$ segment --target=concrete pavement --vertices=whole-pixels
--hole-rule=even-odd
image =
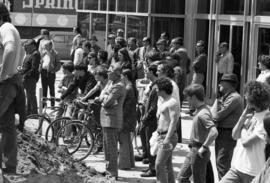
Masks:
[[[181,166],[184,161],[185,157],[189,150],[188,147],[189,138],[192,124],[192,117],[191,117],[184,113],[188,110],[187,105],[185,102],[182,109],[181,117],[182,115],[182,131],[183,143],[178,143],[173,153],[173,165],[174,169],[175,177],[180,170]],[[155,181],[155,177],[148,178],[144,178],[140,177],[141,171],[142,170],[148,167],[149,166],[141,163],[143,162],[136,162],[135,166],[136,167],[130,170],[119,170],[119,181],[116,182],[140,183],[144,183],[153,182]],[[92,167],[96,168],[96,170],[101,172],[105,171],[105,168],[106,162],[104,159],[104,154],[103,152],[97,155],[91,155],[87,158],[84,160],[86,164]],[[216,170],[215,161],[214,147],[212,146],[210,147],[211,153],[211,159],[215,176],[215,182],[218,182],[217,174]],[[63,75],[61,71],[60,70],[57,74],[55,88],[57,88],[59,82],[59,81]],[[39,88],[42,88],[41,87],[40,79],[37,85],[37,97],[39,93]],[[140,145],[140,140],[138,136],[137,139],[138,145]],[[57,93],[57,89],[56,90],[56,97],[59,97],[59,93]],[[137,150],[134,150],[135,154],[137,154]]]

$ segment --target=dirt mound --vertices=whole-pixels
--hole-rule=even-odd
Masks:
[[[79,183],[98,182],[109,182],[106,178],[102,176],[97,174],[97,172],[94,168],[88,167],[82,162],[75,162],[73,158],[69,155],[66,149],[62,147],[58,147],[54,144],[46,141],[42,138],[34,134],[25,132],[18,134],[18,162],[17,171],[18,175],[5,175],[7,182],[34,183],[48,183]]]

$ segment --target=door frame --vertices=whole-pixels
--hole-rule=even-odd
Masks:
[[[212,77],[210,80],[209,84],[214,84],[214,86],[212,86],[212,90],[214,90],[210,93],[212,93],[211,98],[216,98],[218,92],[216,87],[218,83],[217,78],[217,74],[218,66],[216,62],[215,61],[215,56],[218,50],[220,42],[220,28],[223,24],[224,25],[230,26],[229,42],[229,49],[231,52],[232,43],[232,39],[233,27],[236,26],[241,26],[243,29],[243,35],[244,33],[244,25],[243,21],[239,21],[223,20],[219,20],[215,28],[215,33],[216,31],[215,37],[213,53],[213,60]],[[245,69],[243,69],[242,62],[241,63],[241,75],[245,76],[243,74],[243,73]],[[243,79],[241,78],[240,86],[242,85]],[[243,55],[244,48],[242,51],[241,55]],[[243,45],[242,46],[243,48]],[[243,59],[242,60],[243,62]]]
[[[248,81],[256,79],[257,64],[258,56],[258,49],[259,33],[259,29],[262,28],[266,28],[270,29],[270,25],[268,24],[255,24],[254,27],[254,41],[250,43],[250,50],[254,50],[251,53],[250,58],[251,56],[250,61],[248,67],[249,68],[248,71],[249,72],[248,77]]]

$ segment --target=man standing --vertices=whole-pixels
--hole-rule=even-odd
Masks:
[[[39,73],[40,55],[37,49],[37,45],[35,41],[33,40],[28,40],[24,45],[26,53],[26,56],[24,60],[22,68],[18,71],[22,74],[23,78],[23,84],[26,91],[27,101],[27,115],[33,114],[37,114],[38,113],[37,108],[36,89],[36,84],[38,81],[39,77]]]
[[[21,42],[19,33],[15,27],[10,23],[11,21],[9,11],[3,3],[0,3],[0,102],[0,167],[2,170],[2,152],[7,160],[5,163],[6,167],[3,171],[5,173],[16,173],[17,159],[17,147],[15,121],[15,112],[18,112],[18,106],[24,106],[24,103],[20,103],[20,99],[25,100],[21,78],[17,73],[17,67],[21,64],[22,52]],[[23,123],[20,124],[20,130],[24,129],[23,128]]]
[[[227,172],[230,168],[231,161],[233,153],[234,148],[236,144],[236,141],[232,139],[232,130],[239,119],[243,111],[244,107],[244,102],[241,96],[236,90],[238,82],[237,75],[233,74],[224,74],[221,79],[219,86],[220,91],[223,95],[221,99],[217,99],[214,104],[212,110],[213,118],[217,126],[218,132],[218,136],[215,142],[216,163],[219,179],[221,180],[222,178]]]
[[[103,90],[99,98],[102,105],[100,117],[101,119],[101,125],[103,129],[103,138],[105,154],[105,159],[108,163],[106,168],[108,176],[115,177],[117,180],[118,172],[118,165],[117,161],[118,153],[118,131],[122,128],[123,122],[123,105],[125,97],[126,91],[125,86],[121,80],[121,65],[116,63],[111,65],[108,71],[108,79],[110,80]]]
[[[216,61],[218,65],[218,81],[220,80],[223,74],[228,73],[233,73],[234,65],[234,58],[232,54],[229,50],[229,46],[227,42],[224,42],[220,43],[219,51],[217,53],[216,57]]]
[[[190,105],[197,109],[196,114],[193,119],[193,124],[191,130],[191,134],[190,139],[191,143],[189,144],[190,152],[188,153],[179,173],[178,172],[177,180],[181,183],[189,182],[190,175],[194,175],[193,176],[194,183],[206,183],[206,172],[207,164],[210,159],[210,152],[209,147],[216,138],[218,136],[218,132],[212,119],[210,110],[205,103],[204,100],[205,95],[203,86],[198,84],[191,84],[184,90],[184,94],[185,94]]]
[[[157,94],[156,89],[154,86],[155,82],[157,79],[157,65],[153,64],[151,64],[146,71],[146,77],[151,81],[150,88],[150,92],[149,92],[145,106],[145,113],[142,119],[141,124],[142,122],[141,127],[140,134],[142,142],[143,150],[145,153],[149,161],[149,168],[140,176],[145,177],[149,177],[154,176],[156,175],[155,166],[155,161],[156,157],[151,155],[150,152],[150,145],[149,141],[151,137],[153,132],[156,131],[157,125],[157,120],[156,116],[157,108],[157,102],[158,98]]]
[[[196,57],[194,61],[192,66],[194,71],[192,81],[193,84],[200,84],[206,87],[206,82],[207,64],[207,56],[205,52],[205,46],[204,41],[201,40],[197,42],[196,47]]]

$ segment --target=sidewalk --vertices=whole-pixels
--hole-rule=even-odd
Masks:
[[[186,103],[184,103],[181,114],[182,118],[182,137],[183,141],[182,143],[178,143],[173,153],[173,162],[175,178],[180,169],[182,164],[183,164],[185,157],[189,150],[188,146],[190,134],[192,123],[192,117],[184,113],[188,110],[188,107]],[[135,164],[135,168],[134,168],[130,170],[119,170],[119,178],[117,182],[126,183],[124,182],[131,183],[148,183],[155,182],[155,177],[148,178],[144,178],[140,177],[141,171],[142,170],[148,167],[148,164],[142,164],[142,162],[136,162]],[[104,154],[103,152],[97,155],[91,155],[87,158],[84,160],[86,164],[90,166],[95,168],[96,170],[100,172],[104,172],[105,170],[105,166],[106,162],[104,159]],[[215,176],[215,182],[218,182],[217,173],[216,171],[215,160],[214,146],[210,146],[211,154],[211,161],[212,163]],[[56,79],[55,85],[56,97],[60,97],[58,92],[57,94],[57,88],[59,81],[63,74],[60,70],[57,74]],[[41,88],[41,84],[40,79],[37,85],[37,98],[39,95],[39,88]],[[137,137],[137,141],[138,145],[140,145],[140,141],[139,137]],[[135,154],[137,154],[137,150],[134,150]]]

